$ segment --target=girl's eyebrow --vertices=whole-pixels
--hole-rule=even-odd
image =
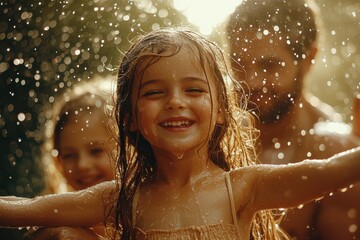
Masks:
[[[58,149],[60,153],[62,153],[68,151],[74,151],[72,150],[76,147],[69,146],[65,146],[67,147],[63,147]]]
[[[92,141],[88,142],[88,145],[104,145],[105,143],[105,141],[95,140],[96,141]]]
[[[154,84],[154,83],[162,81],[159,79],[150,79],[152,80],[148,80],[142,81],[142,82],[140,86],[140,90],[141,89],[144,87],[148,85]]]
[[[208,83],[207,79],[200,76],[190,76],[192,77],[188,77],[184,78],[184,81],[191,81],[189,82],[193,81],[198,82],[202,82],[207,84]]]

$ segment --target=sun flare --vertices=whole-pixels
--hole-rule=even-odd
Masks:
[[[205,35],[209,35],[214,27],[218,24],[225,20],[226,17],[234,11],[236,6],[240,4],[243,0],[228,0],[224,1],[214,0],[173,0],[173,4],[175,9],[182,11],[187,17],[189,21],[194,24],[198,27],[200,32]]]

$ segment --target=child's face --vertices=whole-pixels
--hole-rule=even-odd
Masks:
[[[59,158],[64,176],[67,180],[70,186],[76,190],[83,189],[104,181],[112,180],[114,176],[107,147],[109,138],[109,133],[106,124],[106,117],[98,111],[94,111],[91,115],[86,113],[70,117],[68,121],[60,132],[59,141]]]
[[[134,89],[132,96],[132,102],[137,102],[136,108],[133,112],[136,123],[133,123],[132,130],[138,130],[153,147],[154,151],[161,150],[181,155],[186,154],[187,151],[198,150],[200,146],[207,146],[207,141],[213,130],[215,125],[218,113],[218,103],[216,98],[217,94],[214,85],[214,77],[208,70],[206,76],[198,60],[186,48],[182,48],[176,55],[168,57],[163,57],[158,61],[145,69],[142,79],[135,78]]]

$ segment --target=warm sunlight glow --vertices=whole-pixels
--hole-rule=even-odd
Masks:
[[[173,0],[174,7],[179,10],[183,12],[187,17],[189,21],[199,27],[200,32],[205,35],[209,35],[214,27],[218,24],[225,20],[226,17],[234,11],[235,7],[243,1],[241,0],[228,0],[224,1],[214,0]]]

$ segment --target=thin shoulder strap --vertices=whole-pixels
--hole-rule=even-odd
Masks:
[[[135,192],[133,201],[132,214],[132,222],[134,228],[137,221],[137,208],[140,192],[140,184],[139,184]]]
[[[231,182],[230,177],[230,172],[226,172],[225,175],[226,185],[227,187],[230,204],[232,216],[233,222],[235,226],[237,233],[239,233],[238,223],[237,220],[237,216],[235,207],[234,198]]]

